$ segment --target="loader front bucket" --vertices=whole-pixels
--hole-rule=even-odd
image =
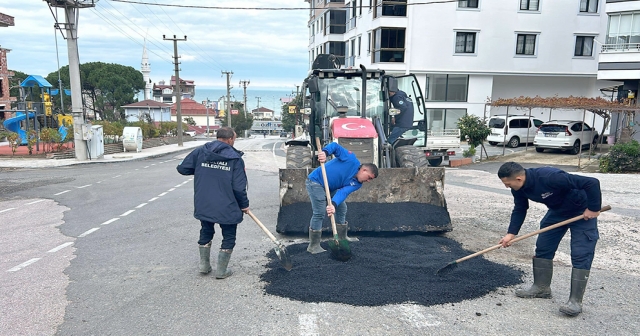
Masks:
[[[403,232],[440,232],[453,230],[444,195],[444,183],[445,169],[441,167],[424,167],[422,168],[391,168],[379,169],[379,176],[370,182],[364,183],[361,189],[349,195],[346,201],[348,207],[347,216],[350,231],[366,233]],[[311,170],[305,169],[280,169],[280,207],[276,229],[280,234],[307,235],[312,211],[305,184],[307,177]],[[326,218],[322,229],[329,230],[328,218]]]

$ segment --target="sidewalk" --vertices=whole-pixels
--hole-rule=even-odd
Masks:
[[[176,144],[155,147],[144,149],[140,153],[132,152],[128,152],[106,155],[102,158],[82,161],[75,159],[55,159],[18,157],[14,158],[10,157],[0,157],[0,168],[38,168],[57,167],[84,164],[101,163],[107,163],[139,160],[161,156],[171,153],[185,152],[204,144],[211,140],[197,140],[184,142],[182,148]]]

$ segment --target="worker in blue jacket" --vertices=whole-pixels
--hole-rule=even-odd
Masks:
[[[528,289],[516,290],[516,296],[524,298],[551,298],[550,284],[553,272],[553,258],[560,242],[567,230],[571,230],[571,258],[572,262],[571,289],[568,302],[560,307],[560,311],[572,317],[582,313],[582,301],[594,255],[596,243],[599,237],[597,223],[601,207],[601,193],[599,180],[595,178],[571,174],[555,168],[549,167],[524,169],[519,163],[508,162],[499,167],[498,176],[507,188],[511,188],[515,203],[507,233],[500,241],[503,247],[507,247],[518,233],[523,223],[529,207],[529,200],[545,204],[549,209],[540,224],[541,229],[582,214],[584,219],[540,234],[537,239],[533,267],[534,284]]]
[[[325,168],[331,196],[331,203],[327,204],[326,195],[321,167],[317,168],[309,174],[306,184],[306,188],[312,205],[313,213],[310,223],[309,234],[310,242],[307,251],[313,254],[321,253],[325,251],[320,245],[324,215],[335,216],[337,231],[339,239],[346,239],[350,241],[357,241],[357,239],[347,237],[348,225],[346,219],[347,207],[345,200],[351,193],[357,190],[365,183],[377,177],[379,169],[372,163],[361,164],[354,154],[333,141],[318,153],[318,162],[325,163],[328,156],[334,155],[334,159],[325,164]]]
[[[236,137],[234,130],[229,127],[223,127],[217,131],[217,141],[209,142],[191,152],[177,167],[178,172],[183,175],[194,175],[194,217],[201,221],[200,237],[198,242],[200,254],[200,272],[206,274],[211,271],[210,258],[211,242],[215,233],[214,224],[218,223],[221,229],[223,238],[218,256],[217,268],[215,278],[222,279],[229,277],[233,272],[227,268],[236,240],[237,224],[243,220],[243,213],[249,212],[249,201],[247,195],[247,179],[244,162],[242,158],[243,153],[233,147]]]
[[[389,98],[394,108],[400,110],[400,114],[392,116],[391,122],[393,127],[388,139],[389,144],[393,144],[397,138],[398,138],[405,132],[409,130],[413,127],[414,109],[412,99],[408,97],[405,91],[399,90],[397,91],[389,91]]]

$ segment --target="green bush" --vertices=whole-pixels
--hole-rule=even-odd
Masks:
[[[631,172],[640,171],[640,144],[635,139],[630,142],[624,143],[618,143],[611,147],[609,154],[600,158],[599,165],[600,171],[604,173],[612,173]]]
[[[472,157],[474,157],[476,153],[476,149],[473,147],[468,148],[470,149],[464,150],[463,151],[463,157],[467,158]]]

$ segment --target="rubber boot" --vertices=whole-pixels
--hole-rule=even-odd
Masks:
[[[309,229],[309,245],[307,249],[307,251],[313,254],[316,254],[321,253],[327,251],[321,247],[320,244],[322,234],[322,230],[314,230],[310,228]]]
[[[533,258],[533,268],[534,284],[528,289],[520,289],[515,292],[516,296],[523,298],[550,298],[552,297],[550,285],[551,283],[553,272],[553,260],[549,259]]]
[[[199,272],[203,274],[207,274],[211,272],[212,268],[210,264],[210,260],[211,242],[207,243],[209,244],[203,245],[199,245],[200,260],[199,271]]]
[[[216,279],[224,279],[232,275],[233,273],[228,267],[227,269],[233,249],[220,249],[218,256],[216,275],[215,274]]]
[[[571,288],[570,295],[568,302],[561,306],[559,311],[570,316],[575,316],[579,315],[582,311],[582,304],[583,296],[585,291],[589,276],[590,270],[572,268],[571,284]]]
[[[360,240],[357,238],[353,237],[348,237],[348,222],[345,222],[345,224],[336,224],[337,233],[340,240],[345,239],[350,242],[357,242]]]

